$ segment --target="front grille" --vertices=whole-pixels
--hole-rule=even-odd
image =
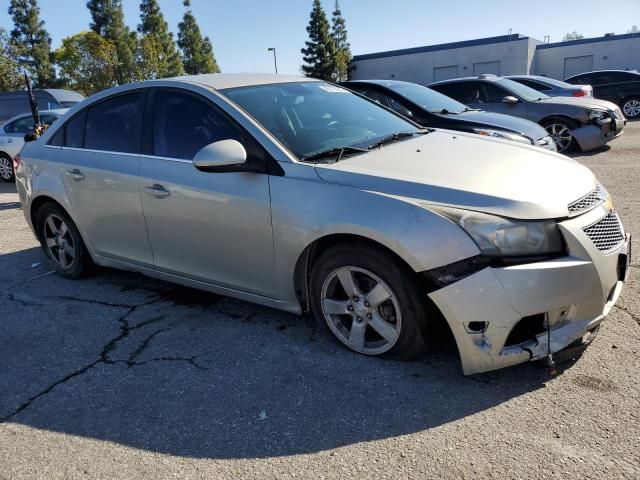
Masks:
[[[569,214],[573,216],[591,209],[603,203],[604,199],[604,192],[599,184],[594,190],[585,196],[578,200],[568,205]]]
[[[611,211],[609,214],[594,224],[583,229],[584,231],[594,244],[600,251],[608,251],[617,247],[623,243],[625,238],[623,232],[621,223],[617,214]]]

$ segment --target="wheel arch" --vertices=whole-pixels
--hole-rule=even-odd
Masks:
[[[579,122],[572,118],[566,115],[562,114],[551,114],[539,120],[538,124],[544,127],[544,124],[554,120],[559,121],[567,122],[575,128],[577,127]]]
[[[299,256],[294,268],[294,283],[295,293],[301,306],[303,311],[309,311],[309,302],[308,281],[311,270],[315,262],[326,251],[339,245],[356,244],[378,250],[388,255],[418,276],[418,272],[409,262],[389,247],[378,241],[358,234],[348,233],[332,233],[317,238],[306,247]]]

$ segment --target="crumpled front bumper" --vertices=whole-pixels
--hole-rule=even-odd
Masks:
[[[581,150],[584,152],[598,148],[606,144],[610,141],[621,136],[626,125],[626,119],[620,119],[615,115],[611,113],[611,118],[600,120],[593,124],[585,125],[577,128],[571,131],[572,135],[579,145]]]
[[[629,237],[615,249],[603,253],[597,249],[583,229],[610,213],[604,205],[588,213],[559,223],[570,255],[563,258],[521,265],[484,269],[457,282],[430,293],[429,296],[440,310],[449,324],[459,349],[463,370],[466,375],[488,371],[547,357],[549,353],[559,352],[597,328],[619,298],[625,280],[620,272],[620,263],[630,252]],[[518,323],[544,314],[544,329],[521,343],[506,345],[509,335]]]

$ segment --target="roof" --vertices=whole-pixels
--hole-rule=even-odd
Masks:
[[[580,89],[580,87],[567,83],[563,81],[552,78],[539,75],[509,75],[502,78],[511,79],[520,79],[527,80],[525,79],[537,80],[538,82],[559,87]]]
[[[441,84],[458,82],[467,81],[482,81],[495,82],[506,77],[502,77],[490,74],[486,75],[472,76],[449,79],[431,83],[429,86]]]
[[[353,80],[339,83],[341,85],[348,86],[351,84],[370,84],[382,86],[387,86],[408,84],[412,84],[412,82],[401,81],[397,80],[390,80],[368,79],[366,80]]]
[[[628,34],[622,34],[591,38],[587,38],[576,40],[565,41],[538,45],[536,49],[547,49],[568,46],[602,42],[630,39],[636,38],[640,40],[640,34],[634,33]]]
[[[221,89],[270,84],[312,81],[318,81],[318,80],[302,76],[256,73],[221,73],[217,74],[207,74],[169,78],[164,80],[178,81],[204,85],[217,90]]]
[[[463,41],[404,49],[359,55],[353,57],[353,61],[367,60],[381,58],[398,56],[437,51],[461,48],[494,44],[499,43],[506,43],[512,41],[524,40],[530,38],[516,33],[511,35],[506,35]]]

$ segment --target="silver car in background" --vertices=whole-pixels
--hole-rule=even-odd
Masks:
[[[543,93],[551,97],[559,97],[593,98],[593,88],[589,85],[573,85],[569,83],[546,77],[535,75],[514,75],[504,77]]]
[[[437,320],[444,318],[456,339],[464,373],[471,374],[547,357],[595,332],[619,296],[628,273],[630,243],[608,194],[587,168],[566,157],[531,146],[467,133],[425,129],[339,86],[296,76],[218,74],[152,81],[122,86],[97,94],[78,105],[39,139],[24,146],[17,172],[17,186],[24,213],[54,270],[67,278],[78,278],[93,264],[141,272],[154,277],[297,313],[308,311],[343,345],[365,355],[411,358],[425,351]]]
[[[0,124],[0,180],[7,182],[14,182],[14,174],[13,159],[20,151],[24,144],[24,137],[26,133],[33,131],[34,127],[34,121],[32,113],[26,113],[9,118],[5,123]],[[66,109],[58,109],[56,110],[46,110],[40,112],[41,122],[47,125],[51,125],[68,110]]]
[[[543,93],[509,79],[488,74],[479,76],[442,81],[428,86],[471,107],[493,112],[507,114],[533,121],[543,126],[556,142],[559,152],[565,153],[577,147],[584,152],[601,147],[621,135],[626,124],[626,119],[617,105],[603,100],[583,98],[551,97]]]

